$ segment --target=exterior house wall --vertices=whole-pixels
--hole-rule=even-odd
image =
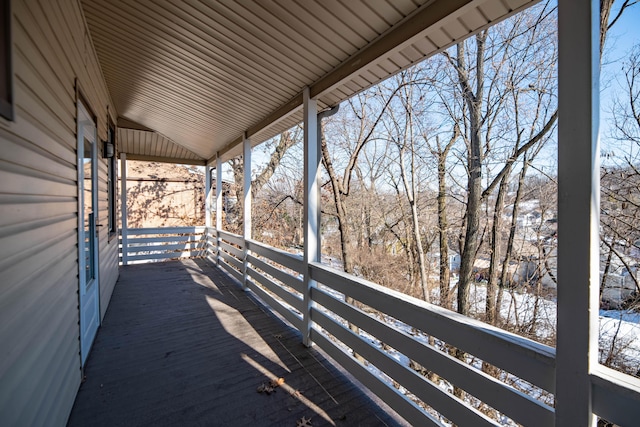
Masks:
[[[98,141],[106,139],[108,113],[114,123],[116,118],[78,0],[41,1],[31,0],[12,0],[14,121],[0,120],[0,425],[65,425],[81,381],[78,298],[78,197],[76,158],[76,81],[89,109],[96,115]],[[105,225],[99,228],[100,287],[101,311],[103,315],[117,277],[117,235],[109,236]],[[99,154],[99,195],[98,224],[107,224],[107,163]]]

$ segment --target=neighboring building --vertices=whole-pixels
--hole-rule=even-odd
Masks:
[[[127,166],[127,210],[128,216],[127,223],[129,228],[170,227],[201,225],[205,223],[205,211],[204,196],[205,179],[203,167],[199,170],[182,165],[153,162],[140,162],[130,161]]]

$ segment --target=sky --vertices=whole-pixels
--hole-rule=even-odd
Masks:
[[[601,72],[601,113],[600,134],[603,151],[615,150],[610,137],[611,129],[609,124],[612,120],[611,107],[614,97],[622,95],[622,86],[624,79],[622,72],[622,65],[634,45],[640,45],[640,3],[627,9],[611,29],[607,37],[604,60]],[[620,0],[616,3],[623,3]]]

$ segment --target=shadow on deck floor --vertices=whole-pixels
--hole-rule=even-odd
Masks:
[[[302,418],[311,419],[311,426],[393,426],[406,424],[377,399],[367,394],[351,381],[320,351],[303,347],[299,333],[275,316],[249,293],[245,292],[223,272],[205,260],[186,260],[154,264],[146,264],[123,267],[108,310],[97,336],[85,370],[86,380],[81,386],[67,426],[296,426]],[[272,394],[258,393],[257,387],[275,378],[283,378],[286,382]]]

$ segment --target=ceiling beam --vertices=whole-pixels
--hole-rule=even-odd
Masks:
[[[200,166],[205,166],[207,162],[203,159],[195,159],[177,158],[145,155],[125,153],[127,160],[131,160],[153,162],[167,163]]]
[[[119,116],[117,119],[117,126],[118,128],[127,129],[139,130],[140,131],[155,132],[154,130],[140,124],[134,121],[127,119],[123,117]]]

